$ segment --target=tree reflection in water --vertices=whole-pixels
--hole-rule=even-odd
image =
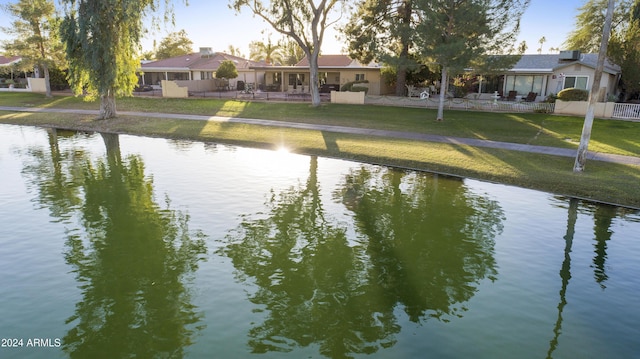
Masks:
[[[160,208],[153,195],[153,183],[145,174],[144,164],[139,156],[130,156],[122,161],[117,135],[102,135],[108,152],[105,160],[90,161],[83,155],[70,165],[58,163],[61,158],[70,158],[59,153],[57,145],[52,145],[51,157],[43,155],[35,158],[36,165],[28,165],[25,170],[39,190],[41,203],[51,208],[54,216],[70,217],[72,211],[76,211],[82,227],[68,230],[66,260],[73,268],[82,291],[82,300],[76,304],[76,313],[66,321],[75,325],[63,339],[63,348],[73,358],[170,357],[182,357],[184,348],[189,345],[201,319],[201,315],[190,301],[190,295],[186,283],[207,251],[203,233],[191,233],[188,227],[189,216],[170,208],[170,200],[166,198],[166,208]],[[53,170],[45,170],[50,160]],[[65,175],[63,168],[73,169]],[[61,187],[76,186],[71,190]]]
[[[617,207],[604,204],[598,204],[594,211],[594,234],[596,243],[594,245],[594,251],[595,255],[593,260],[594,276],[595,280],[600,285],[603,290],[606,289],[606,282],[608,278],[606,271],[607,247],[607,243],[611,238],[613,233],[611,227],[614,219],[617,215]]]
[[[297,346],[317,345],[322,355],[335,358],[372,353],[395,344],[395,336],[401,329],[395,308],[402,308],[413,322],[434,318],[445,322],[462,315],[464,305],[475,293],[477,284],[484,278],[494,279],[497,273],[493,255],[494,237],[502,228],[503,212],[496,202],[468,191],[461,180],[441,179],[427,175],[368,166],[350,172],[334,196],[353,213],[359,237],[353,242],[346,237],[347,225],[328,218],[321,203],[317,178],[317,159],[311,158],[309,178],[305,184],[271,196],[266,204],[267,212],[244,216],[241,225],[227,236],[227,242],[220,252],[232,259],[240,280],[255,282],[257,290],[249,296],[252,302],[265,310],[265,320],[251,329],[249,344],[255,352],[290,351]]]

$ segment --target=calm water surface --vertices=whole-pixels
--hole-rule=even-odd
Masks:
[[[89,134],[0,125],[0,358],[241,358],[245,357],[276,358],[362,357],[393,358],[640,358],[640,214],[632,209],[604,206],[525,189],[330,159],[203,143],[111,135]]]

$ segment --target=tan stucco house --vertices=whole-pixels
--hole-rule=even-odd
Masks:
[[[333,89],[339,89],[343,85],[349,82],[361,82],[369,88],[368,93],[372,95],[377,95],[388,93],[388,89],[384,88],[381,79],[381,65],[374,63],[364,65],[346,55],[320,55],[318,61],[319,79],[322,92],[328,92]],[[310,67],[306,57],[293,66],[255,66],[255,70],[264,74],[264,78],[259,78],[259,82],[267,90],[287,92],[309,92]]]
[[[209,48],[201,48],[199,52],[172,58],[143,63],[140,68],[140,85],[146,85],[159,86],[162,81],[174,81],[180,86],[188,87],[190,91],[216,90],[211,79],[215,78],[215,72],[222,62],[226,60],[233,61],[238,71],[238,78],[229,80],[230,89],[235,89],[238,81],[253,85],[253,88],[264,91],[295,92],[303,93],[310,91],[309,83],[310,73],[308,60],[305,58],[295,65],[291,66],[279,66],[253,61],[219,52],[214,52]],[[331,89],[338,89],[346,83],[357,81],[369,88],[368,93],[374,95],[383,94],[389,92],[381,84],[380,65],[374,63],[363,65],[345,55],[320,55],[319,60],[319,76],[321,89],[327,92]]]
[[[144,62],[139,69],[141,85],[160,85],[161,81],[187,81],[210,80],[215,79],[215,73],[222,62],[228,60],[234,63],[238,72],[238,78],[229,80],[230,87],[234,87],[238,80],[247,83],[254,83],[261,74],[253,68],[265,64],[220,52],[213,52],[209,47],[204,47],[198,52],[171,58],[148,62]]]

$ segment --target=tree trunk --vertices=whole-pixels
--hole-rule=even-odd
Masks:
[[[443,114],[444,104],[447,87],[448,81],[448,77],[447,68],[444,66],[442,67],[441,78],[440,93],[439,100],[437,116],[437,121],[442,121],[443,119]]]
[[[115,118],[117,114],[116,109],[116,104],[115,97],[112,91],[108,91],[107,94],[101,95],[101,99],[100,110],[98,119],[103,120],[113,118]]]
[[[52,96],[52,94],[50,82],[50,77],[48,65],[47,63],[43,63],[42,68],[43,66],[44,77],[45,81],[46,95],[47,98],[51,98]]]
[[[585,167],[588,147],[591,135],[591,131],[593,123],[595,106],[599,92],[604,63],[607,51],[608,43],[612,24],[612,20],[615,0],[609,0],[605,20],[599,53],[593,82],[589,97],[589,103],[582,131],[581,139],[574,165],[573,172],[583,172]]]
[[[406,83],[406,76],[407,72],[406,67],[405,67],[401,64],[400,64],[397,69],[396,86],[395,95],[401,97],[405,95],[406,87],[405,89]],[[402,59],[399,60],[402,61]]]
[[[320,100],[319,86],[318,75],[318,63],[319,49],[319,45],[316,45],[312,53],[311,52],[309,57],[310,73],[310,88],[312,100],[312,106],[316,107],[320,106],[321,101]]]
[[[401,49],[398,61],[396,83],[396,96],[404,96],[405,92],[406,81],[408,64],[409,64],[409,50],[411,39],[410,40],[411,25],[411,17],[413,9],[411,0],[405,0],[402,5],[400,11],[403,11],[402,16],[400,40]]]

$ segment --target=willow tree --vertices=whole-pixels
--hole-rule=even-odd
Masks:
[[[507,52],[515,52],[514,44],[519,31],[519,24],[521,16],[529,4],[529,0],[414,0],[417,12],[422,22],[416,28],[417,48],[428,64],[441,69],[441,81],[440,98],[437,117],[438,122],[443,119],[444,98],[446,93],[449,75],[461,74],[466,68],[485,68],[492,63],[497,64],[495,55]],[[500,67],[508,66],[507,62],[499,62]],[[506,57],[515,63],[518,57]]]
[[[313,107],[320,106],[318,66],[318,58],[326,29],[333,25],[340,17],[332,17],[340,4],[344,5],[345,0],[309,0],[305,1],[295,0],[272,0],[268,1],[256,0],[230,0],[230,6],[237,11],[245,7],[261,18],[276,31],[294,40],[303,50],[309,62],[310,72],[310,87]]]
[[[143,34],[143,22],[145,14],[158,10],[162,0],[62,0],[65,6],[65,14],[61,27],[61,35],[66,47],[66,54],[69,65],[69,75],[70,85],[76,94],[86,94],[88,99],[100,98],[100,108],[99,119],[106,119],[116,117],[116,96],[130,96],[138,82],[136,71],[139,66],[140,41]],[[171,0],[164,0],[168,10]]]
[[[407,75],[408,70],[415,68],[419,65],[409,56],[413,45],[413,36],[416,24],[418,20],[414,10],[414,0],[361,0],[356,10],[352,15],[350,21],[342,30],[347,38],[349,55],[354,58],[364,63],[370,63],[373,59],[392,65],[396,70],[396,95],[400,96],[404,95]]]
[[[7,11],[15,18],[10,27],[1,27],[2,31],[14,37],[3,44],[7,53],[22,57],[23,65],[31,67],[35,66],[41,68],[44,76],[46,89],[46,97],[52,97],[49,74],[49,68],[53,65],[63,63],[63,52],[62,45],[58,36],[58,22],[56,18],[56,10],[53,0],[20,0],[15,3],[11,3],[6,6]]]

